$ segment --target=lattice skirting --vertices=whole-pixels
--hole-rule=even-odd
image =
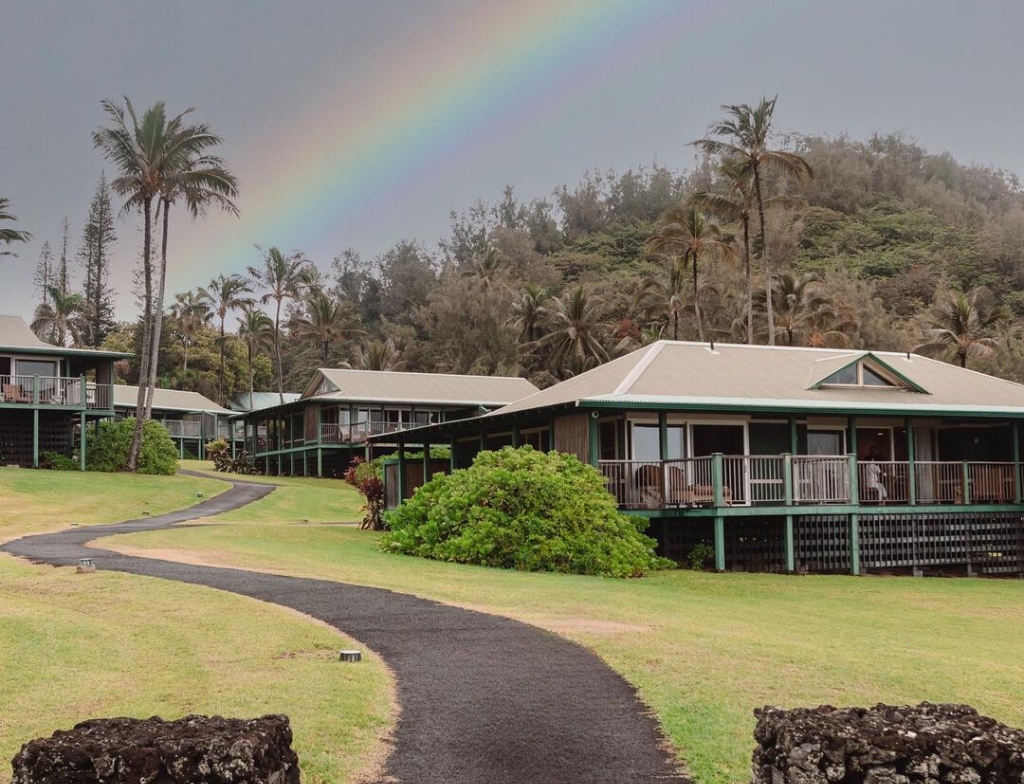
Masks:
[[[15,465],[30,467],[33,463],[33,419],[31,411],[5,411],[0,414],[0,465]],[[39,417],[39,452],[54,452],[67,456],[71,456],[74,445],[75,426],[78,420],[77,415],[69,415],[63,412],[41,411]]]

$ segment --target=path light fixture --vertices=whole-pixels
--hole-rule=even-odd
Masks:
[[[204,493],[200,492],[197,492],[196,495],[197,498],[201,498],[200,499],[204,497]]]
[[[77,573],[90,573],[95,571],[96,569],[93,559],[89,557],[78,559]]]
[[[340,661],[352,663],[361,661],[361,652],[358,650],[342,650],[340,653]]]

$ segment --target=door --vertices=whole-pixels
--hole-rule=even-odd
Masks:
[[[746,455],[746,426],[742,424],[693,424],[692,429],[693,457],[700,457],[722,452],[724,456],[722,465],[723,495],[728,503],[746,503],[749,496],[749,475]],[[702,465],[698,463],[695,467],[699,478],[703,478],[704,471]],[[694,484],[711,485],[711,478],[709,474],[704,481],[698,481]]]

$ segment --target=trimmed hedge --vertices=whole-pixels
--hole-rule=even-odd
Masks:
[[[448,561],[528,571],[547,571],[620,577],[640,577],[652,569],[671,568],[674,563],[654,556],[655,541],[642,533],[649,521],[620,514],[598,471],[568,454],[538,452],[527,446],[480,453],[470,468],[439,476],[417,490],[413,497],[384,517],[391,531],[383,536],[381,546],[386,551]]]

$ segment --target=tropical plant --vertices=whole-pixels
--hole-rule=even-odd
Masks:
[[[30,233],[5,226],[0,226],[0,245],[8,246],[15,242],[25,242],[32,238]],[[8,212],[10,203],[8,198],[0,197],[0,221],[8,221],[13,222],[17,220],[16,217]],[[0,251],[0,256],[13,255],[17,255],[8,250]]]
[[[800,345],[845,347],[851,344],[848,334],[856,326],[849,320],[843,319],[837,311],[832,299],[818,291],[819,277],[814,274],[795,275],[787,272],[778,277],[773,288],[775,328],[786,335],[786,346]],[[759,309],[767,310],[764,295],[754,296]]]
[[[182,343],[184,353],[182,372],[186,373],[188,369],[189,350],[193,342],[197,330],[211,321],[213,316],[209,302],[201,298],[197,292],[191,290],[175,295],[175,300],[170,309],[172,318],[177,322],[178,335]]]
[[[927,354],[949,354],[956,358],[962,368],[966,368],[968,359],[991,356],[1001,340],[994,334],[997,327],[1007,320],[1009,314],[1003,307],[995,304],[990,292],[983,288],[977,288],[965,294],[958,291],[951,292],[944,302],[937,305],[932,315],[926,322],[930,338],[928,342],[918,346],[913,350]]]
[[[659,220],[657,231],[646,243],[645,250],[650,255],[660,256],[669,259],[675,276],[680,272],[674,268],[681,265],[683,269],[689,267],[692,272],[693,302],[699,340],[704,341],[704,331],[699,302],[700,289],[698,279],[699,260],[702,254],[712,260],[732,258],[733,254],[731,245],[723,239],[720,227],[704,217],[700,210],[692,206],[678,206],[665,211]]]
[[[303,314],[295,319],[293,328],[297,336],[316,344],[322,352],[322,360],[325,366],[329,364],[331,346],[349,336],[356,334],[354,313],[347,305],[322,289],[313,289],[308,292],[302,301]]]
[[[259,300],[264,304],[275,301],[274,329],[274,350],[276,361],[278,389],[280,398],[280,403],[284,404],[282,359],[280,345],[280,321],[281,307],[284,300],[297,298],[302,285],[309,282],[309,270],[312,264],[299,253],[287,257],[276,247],[271,247],[264,255],[262,267],[249,266],[248,271],[256,286],[269,289]]]
[[[343,367],[350,367],[363,370],[388,371],[400,370],[404,364],[401,357],[401,353],[393,339],[389,337],[385,340],[370,339],[355,348],[352,363],[343,363]]]
[[[248,364],[249,396],[250,405],[253,399],[254,391],[254,372],[253,367],[254,355],[263,350],[273,350],[275,346],[275,337],[274,324],[267,314],[260,310],[250,303],[242,305],[242,314],[238,319],[238,337],[246,345]]]
[[[237,274],[225,275],[221,274],[206,287],[199,289],[199,297],[209,303],[214,314],[219,320],[219,355],[218,396],[220,404],[224,404],[225,348],[227,337],[225,330],[226,317],[229,311],[240,308],[253,300],[245,295],[251,292],[248,280]]]
[[[792,177],[803,183],[813,178],[813,171],[808,163],[796,153],[768,148],[770,130],[777,98],[762,98],[758,106],[753,108],[746,104],[722,106],[729,118],[712,125],[706,138],[691,143],[708,154],[734,162],[741,172],[746,169],[752,179],[759,220],[760,248],[766,279],[765,292],[772,292],[773,277],[768,246],[764,208],[765,202],[762,186],[763,176],[769,172],[776,172],[784,176]],[[775,345],[774,315],[772,297],[767,295],[768,344]]]
[[[87,437],[86,466],[89,471],[114,472],[133,470],[143,474],[172,475],[177,472],[179,452],[164,426],[159,422],[151,420],[144,424],[142,447],[139,452],[136,469],[128,469],[128,463],[135,422],[129,417],[116,422],[109,420],[99,420]]]
[[[48,289],[48,301],[39,305],[36,309],[31,326],[32,330],[41,338],[60,346],[65,346],[69,335],[73,346],[81,345],[81,319],[85,302],[81,294],[63,294],[58,287],[50,285]]]
[[[548,368],[557,378],[564,378],[608,361],[609,355],[602,342],[603,335],[598,312],[599,303],[582,285],[552,300],[550,311],[549,330],[538,341],[538,346],[546,353]]]
[[[366,461],[359,457],[355,457],[344,475],[344,479],[350,484],[354,486],[364,500],[362,509],[364,516],[359,527],[366,530],[384,530],[386,526],[383,517],[386,504],[386,494],[384,484],[377,461]]]

